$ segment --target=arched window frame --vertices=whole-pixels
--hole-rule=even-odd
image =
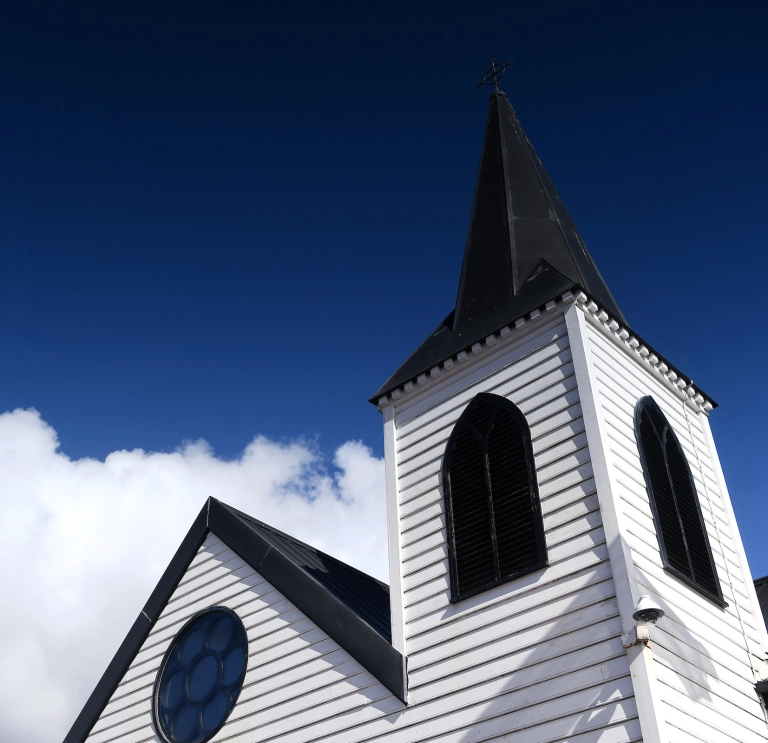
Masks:
[[[451,591],[450,602],[455,603],[548,566],[546,542],[537,483],[534,458],[529,425],[524,415],[516,405],[504,397],[488,393],[480,393],[473,398],[456,423],[446,446],[442,469],[448,540]],[[491,537],[493,548],[495,571],[495,578],[483,584],[461,592],[458,579],[450,473],[451,456],[455,441],[475,405],[484,401],[503,408],[512,415],[521,430],[533,519],[537,556],[536,562],[504,576],[500,573],[495,524],[493,517],[493,498],[489,484],[488,435],[484,437],[483,444],[484,464],[491,522]]]
[[[665,570],[705,597],[722,607],[729,606],[723,599],[721,586],[710,544],[706,522],[703,516],[697,490],[685,452],[673,428],[655,400],[650,396],[645,396],[639,400],[635,407],[634,424],[635,434],[657,537],[662,563]],[[664,539],[661,520],[652,485],[652,480],[640,426],[642,413],[647,408],[653,409],[666,424],[666,429],[659,435],[671,437],[684,465],[693,495],[700,524],[717,591],[713,592],[670,564]],[[680,514],[677,504],[674,482],[669,470],[669,465],[663,444],[663,437],[660,441],[667,471],[667,476],[675,505],[675,510],[680,520]],[[691,565],[691,556],[685,537],[685,530],[681,522],[680,527],[683,537],[686,555]],[[696,571],[691,567],[692,576]]]

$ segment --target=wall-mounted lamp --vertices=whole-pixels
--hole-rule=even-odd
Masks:
[[[649,595],[641,595],[638,600],[633,617],[636,621],[641,622],[654,624],[666,614]]]

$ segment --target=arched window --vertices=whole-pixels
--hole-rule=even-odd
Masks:
[[[536,480],[530,430],[523,414],[513,403],[500,396],[483,393],[473,399],[458,421],[448,441],[443,462],[451,579],[451,602],[457,601],[547,565],[546,547]]]
[[[664,567],[673,574],[720,604],[724,604],[713,558],[693,479],[683,450],[669,423],[652,397],[646,396],[637,403],[635,414],[635,431]]]

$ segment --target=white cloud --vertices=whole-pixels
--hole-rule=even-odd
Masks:
[[[218,459],[205,440],[187,444],[174,453],[154,453],[141,450],[112,452],[104,462],[91,459],[72,460],[59,450],[57,434],[35,410],[17,410],[0,415],[0,549],[1,553],[0,589],[4,598],[0,621],[4,650],[0,657],[0,740],[10,743],[62,740],[209,494],[385,580],[387,571],[383,462],[360,442],[347,442],[336,450],[331,473],[315,443],[300,440],[281,444],[257,435],[236,460]]]

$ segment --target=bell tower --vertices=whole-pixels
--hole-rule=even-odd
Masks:
[[[755,741],[768,739],[765,708],[754,684],[766,677],[768,639],[708,421],[716,404],[675,365],[630,329],[503,91],[492,92],[455,308],[372,397],[384,418],[393,646],[407,658],[409,705],[425,705],[436,715],[461,706],[466,728],[494,739],[514,733],[524,741]]]

